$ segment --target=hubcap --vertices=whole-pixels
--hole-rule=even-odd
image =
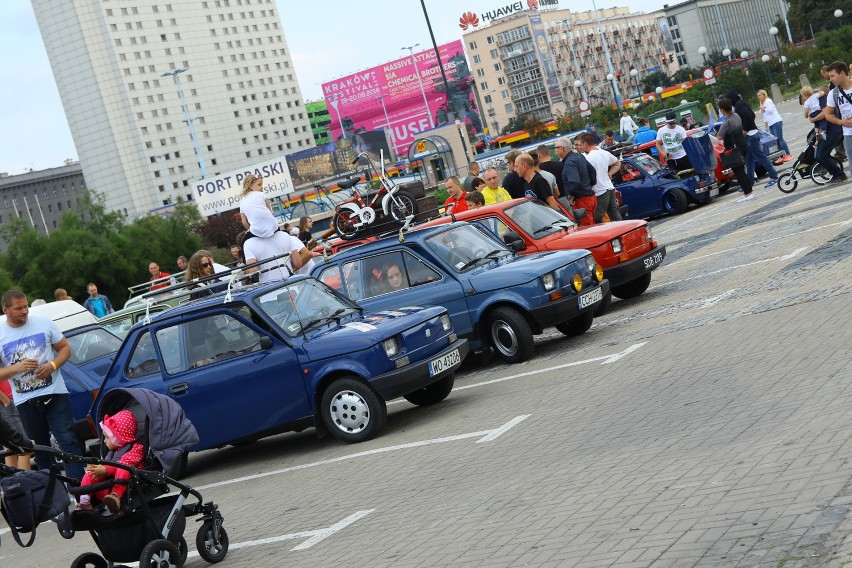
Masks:
[[[499,352],[505,356],[511,356],[515,355],[518,349],[518,341],[514,329],[504,321],[496,321],[492,323],[492,335],[495,347]]]
[[[358,433],[364,430],[369,423],[370,417],[369,408],[365,400],[356,392],[347,390],[339,393],[332,399],[329,409],[332,420],[339,429],[347,433]]]

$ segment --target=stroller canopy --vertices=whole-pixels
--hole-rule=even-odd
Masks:
[[[164,471],[170,471],[180,457],[198,443],[199,437],[195,428],[185,414],[181,406],[172,398],[144,388],[116,388],[106,392],[99,405],[97,415],[98,425],[102,422],[106,414],[112,415],[124,409],[134,412],[139,423],[137,438],[159,461]],[[139,416],[140,409],[144,416]]]

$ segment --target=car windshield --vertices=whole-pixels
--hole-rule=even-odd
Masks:
[[[77,366],[103,356],[113,354],[117,351],[122,343],[120,339],[111,333],[104,329],[97,328],[88,331],[66,337],[71,348],[71,354],[70,361]]]
[[[650,156],[643,154],[636,154],[633,158],[636,164],[647,174],[653,175],[661,171],[666,167]]]
[[[329,287],[312,278],[288,284],[260,296],[257,301],[258,308],[269,316],[287,336],[294,337],[329,322],[338,321],[343,317],[362,308],[333,292]]]
[[[480,230],[472,225],[460,225],[441,232],[426,239],[427,246],[441,259],[456,272],[464,272],[471,269],[475,266],[503,256],[513,254],[504,245],[487,236]]]
[[[525,232],[533,238],[541,238],[574,226],[576,224],[562,213],[536,201],[531,200],[522,202],[506,210],[507,215]]]

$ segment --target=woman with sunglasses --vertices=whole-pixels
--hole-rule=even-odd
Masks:
[[[207,250],[199,250],[190,258],[185,278],[185,282],[189,282],[192,280],[213,276],[216,272],[216,265],[213,260],[212,256]],[[187,287],[191,290],[196,290],[190,294],[190,299],[193,300],[213,294],[224,289],[225,285],[213,279],[204,282],[194,283]]]

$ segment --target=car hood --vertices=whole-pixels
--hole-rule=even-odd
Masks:
[[[521,256],[516,256],[508,261],[497,263],[492,262],[468,274],[469,282],[475,292],[480,293],[503,289],[507,287],[529,282],[538,278],[543,274],[569,264],[589,254],[587,250],[558,250],[558,251],[539,253]]]
[[[644,220],[629,220],[578,227],[575,231],[555,233],[543,239],[544,245],[548,250],[587,249],[591,249],[601,245],[647,224]]]
[[[438,316],[447,310],[442,307],[428,307],[411,306],[387,310],[364,313],[362,317],[343,319],[339,325],[333,323],[329,326],[321,327],[308,333],[303,347],[311,359],[323,357],[322,353],[330,353],[336,356],[368,349],[379,342],[395,335],[402,334],[409,329]]]

